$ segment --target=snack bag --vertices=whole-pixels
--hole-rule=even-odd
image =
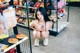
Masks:
[[[60,0],[58,3],[58,8],[61,8],[66,5],[66,1],[64,0]]]
[[[6,22],[3,16],[0,14],[0,39],[6,38],[9,37],[7,27],[6,29],[7,25]]]
[[[0,34],[3,34],[4,32],[4,28],[2,19],[0,17]]]
[[[39,8],[39,7],[43,7],[44,4],[41,2],[37,2],[34,6],[34,7]]]
[[[0,13],[0,34],[8,33],[7,32],[7,25],[6,21],[2,15]]]
[[[10,7],[10,8],[3,11],[3,15],[6,21],[7,25],[7,29],[14,28],[12,27],[16,26],[17,22],[15,13],[15,9]]]

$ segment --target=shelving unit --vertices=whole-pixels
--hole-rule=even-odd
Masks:
[[[17,27],[14,27],[14,32],[15,34],[22,33],[27,35],[28,39],[19,45],[18,46],[17,48],[20,48],[20,50],[18,50],[19,52],[24,53],[32,53],[32,48],[30,40],[31,42],[31,38],[28,36],[30,36],[29,33],[29,28],[25,26],[17,24]],[[24,41],[26,39],[25,37]],[[22,41],[23,41],[23,40],[22,39]]]
[[[59,33],[60,32],[66,27],[68,26],[69,22],[64,22],[60,21],[59,23],[58,21],[58,32],[56,29],[56,27],[53,28],[52,30],[56,32],[56,31]],[[55,26],[55,24],[53,25]]]
[[[27,26],[19,23],[15,27],[7,31],[9,31],[9,35],[11,36],[2,40],[0,40],[0,43],[8,45],[9,47],[6,50],[2,51],[3,53],[5,53],[11,49],[15,47],[16,47],[16,51],[17,51],[17,53],[32,53],[31,36],[30,36],[30,28],[29,28],[30,19],[33,19],[33,18],[29,17],[28,13],[29,14],[29,12],[28,12],[28,7],[27,7],[27,0],[26,0],[25,4],[26,3],[26,6],[25,7],[22,7],[18,5],[14,5],[14,3],[13,0],[10,0],[10,2],[9,3],[10,5],[8,5],[14,7],[15,9],[20,7],[25,9],[24,11],[27,16],[24,17],[23,16],[19,15],[16,14],[16,16],[18,16],[21,17],[21,19],[26,19],[27,20]],[[16,34],[18,34],[18,33],[23,33],[23,34],[26,34],[27,37],[26,37],[18,41],[17,43],[13,44],[8,43],[8,38],[13,37],[16,38]],[[5,8],[5,7],[1,9],[0,7],[0,9],[1,11],[0,11],[2,13]],[[8,7],[8,6],[5,6]],[[19,1],[19,0],[18,0]],[[27,13],[26,12],[27,12]],[[1,52],[1,51],[0,52]]]
[[[53,26],[52,30],[48,30],[50,31],[50,35],[55,36],[57,36],[60,32],[64,31],[62,30],[64,29],[68,26],[69,22],[69,5],[67,8],[67,16],[61,17],[61,19],[58,18],[58,10],[59,9],[51,9],[54,11],[55,10],[56,12],[57,17],[56,15],[57,19],[57,20],[54,24],[54,28]],[[58,2],[59,0],[50,0],[51,2],[50,1],[51,5],[53,1],[56,1],[56,4],[57,8],[58,8]],[[45,9],[46,7],[47,9],[46,4],[46,0],[44,0]],[[55,13],[50,13],[53,14]],[[64,18],[65,18],[65,19],[64,20]]]
[[[24,18],[27,19],[27,22],[28,23],[27,26],[25,24],[24,25],[19,23],[17,24],[17,27],[14,28],[14,31],[16,35],[17,33],[22,33],[23,32],[25,34],[27,33],[29,38],[27,42],[25,41],[24,43],[21,43],[21,45],[20,45],[21,47],[20,48],[22,48],[21,52],[23,52],[23,53],[32,53],[32,45],[31,45],[31,35],[30,35],[30,28],[29,28],[30,19],[33,19],[29,17],[29,9],[28,9],[27,0],[26,1],[25,3],[26,3],[26,6],[17,6],[17,9],[18,7],[21,7],[25,9],[25,13],[27,16],[23,17],[20,16],[21,18],[24,19]],[[28,43],[28,45],[25,44]],[[16,33],[16,32],[18,32]],[[17,31],[18,30],[18,31]],[[26,46],[26,47],[25,47]]]

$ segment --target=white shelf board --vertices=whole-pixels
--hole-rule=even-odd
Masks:
[[[21,25],[25,27],[29,27],[23,24],[18,23],[16,24]]]

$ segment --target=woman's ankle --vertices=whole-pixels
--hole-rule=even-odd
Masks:
[[[43,41],[43,45],[46,46],[48,45],[48,38],[45,38]]]
[[[34,41],[34,46],[39,46],[39,39],[37,37]]]

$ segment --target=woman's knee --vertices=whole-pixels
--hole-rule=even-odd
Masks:
[[[40,38],[40,32],[38,31],[33,31],[33,37],[36,38]]]
[[[47,31],[43,31],[42,34],[42,38],[48,38],[49,34],[49,32]]]

